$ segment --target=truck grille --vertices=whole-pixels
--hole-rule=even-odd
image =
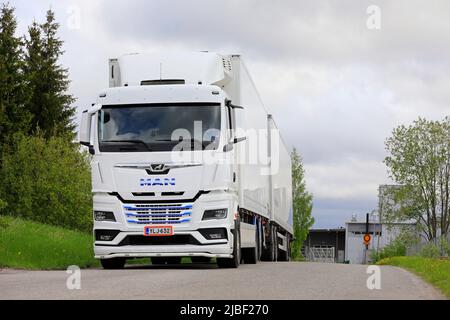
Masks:
[[[126,219],[128,223],[137,224],[176,224],[188,222],[191,220],[192,208],[192,204],[132,204],[134,205],[128,204],[123,206]]]

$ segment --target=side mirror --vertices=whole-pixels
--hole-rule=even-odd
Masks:
[[[246,140],[248,138],[244,137],[239,137],[241,138],[234,138],[233,143],[235,144]]]
[[[81,120],[79,132],[79,140],[80,144],[87,146],[90,146],[90,142],[91,124],[91,116],[86,109],[82,114],[81,116]]]
[[[245,109],[241,106],[240,106],[232,104],[232,101],[227,99],[225,101],[226,106],[233,109]]]
[[[238,137],[240,138],[235,138],[231,141],[225,145],[224,144],[223,151],[223,152],[227,152],[232,150],[233,149],[233,145],[240,142],[244,141],[248,138],[244,137]]]

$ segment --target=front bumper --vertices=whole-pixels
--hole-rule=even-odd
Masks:
[[[209,245],[198,247],[200,246],[184,245],[160,246],[139,246],[107,247],[95,246],[95,258],[100,259],[105,259],[121,257],[126,258],[155,257],[191,257],[195,256],[228,258],[232,257],[228,244],[223,244],[219,245]]]
[[[228,240],[233,238],[232,231],[227,230],[227,235],[228,239],[216,240],[208,240],[203,237],[199,231],[181,232],[175,233],[173,237],[178,236],[183,236],[188,237],[193,240],[197,244],[170,244],[160,245],[156,244],[146,245],[122,245],[126,243],[127,237],[138,237],[139,239],[152,240],[151,237],[143,237],[142,233],[130,232],[120,232],[113,241],[95,241],[94,248],[95,258],[104,259],[119,257],[131,258],[142,257],[159,257],[182,256],[190,257],[191,256],[218,257],[232,257],[232,241]],[[171,237],[167,237],[170,241]]]
[[[192,241],[172,241],[171,237],[167,237],[167,244],[162,245],[158,242],[153,242],[151,238],[156,237],[143,237],[144,224],[133,224],[127,221],[123,204],[117,198],[108,195],[94,196],[94,210],[113,211],[117,222],[102,222],[94,221],[94,230],[117,230],[121,232],[111,241],[95,241],[94,246],[95,258],[102,259],[121,257],[127,258],[148,257],[194,256],[232,258],[233,235],[230,228],[234,227],[233,208],[233,199],[229,194],[221,193],[202,196],[193,203],[190,222],[173,224],[174,236],[188,238]],[[228,208],[229,215],[226,219],[202,221],[203,211],[210,208],[223,208]],[[227,239],[208,240],[198,230],[211,228],[226,228]],[[136,242],[127,240],[132,237],[140,239]]]

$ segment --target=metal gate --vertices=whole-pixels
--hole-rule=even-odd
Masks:
[[[311,247],[309,251],[309,261],[319,262],[328,263],[334,263],[335,261],[335,248],[333,247]]]

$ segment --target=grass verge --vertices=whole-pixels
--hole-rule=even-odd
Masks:
[[[0,215],[0,268],[12,268],[36,270],[51,270],[60,269],[64,270],[71,265],[76,265],[81,268],[100,267],[99,261],[94,258],[93,247],[93,239],[91,234],[53,226],[13,217]],[[128,259],[126,265],[147,265],[151,264],[150,258]],[[181,263],[186,264],[191,263],[191,259],[187,257],[183,257]]]
[[[22,219],[5,216],[0,216],[0,267],[5,267],[25,269],[65,269],[71,265],[76,265],[81,268],[98,267],[100,263],[94,258],[93,247],[93,240],[91,234],[43,224]]]
[[[412,256],[410,257],[395,257],[382,259],[377,263],[380,265],[391,265],[401,267],[410,271],[416,274],[439,289],[450,299],[450,259],[435,259]]]

